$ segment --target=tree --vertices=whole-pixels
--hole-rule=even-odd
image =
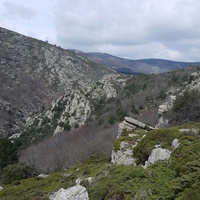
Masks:
[[[2,138],[0,140],[0,172],[1,172],[3,168],[10,164],[16,163],[18,159],[17,155],[17,151],[12,142],[11,143],[8,139]]]
[[[28,166],[22,163],[19,163],[15,164],[6,166],[3,170],[3,183],[5,184],[9,184],[13,182],[14,181],[23,179],[31,177],[33,174],[33,169]]]

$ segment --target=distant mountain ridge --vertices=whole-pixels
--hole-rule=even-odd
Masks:
[[[95,62],[106,67],[111,68],[115,70],[120,73],[127,74],[156,74],[175,70],[184,68],[190,66],[196,66],[200,64],[200,62],[186,62],[174,61],[162,59],[154,59],[156,58],[144,59],[134,60],[117,57],[106,53],[102,53],[92,52],[87,53],[75,50],[72,51],[74,51],[78,54],[83,55]]]

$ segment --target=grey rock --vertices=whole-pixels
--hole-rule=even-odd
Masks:
[[[111,162],[118,165],[132,165],[136,166],[136,161],[133,157],[132,154],[132,150],[130,149],[125,150],[127,151],[122,152],[121,150],[115,151],[113,149],[111,157]]]
[[[172,142],[172,146],[174,149],[178,148],[178,147],[180,144],[178,139],[176,137]]]
[[[124,118],[126,122],[133,125],[134,126],[139,127],[145,129],[149,129],[153,130],[154,128],[143,123],[135,119],[128,117],[126,117]]]
[[[0,187],[0,191],[2,191],[4,189],[1,185]]]
[[[37,176],[41,178],[46,178],[50,176],[45,174],[41,174]]]
[[[87,180],[89,184],[92,184],[94,178],[93,177],[89,177],[84,179]]]
[[[149,166],[149,165],[154,163],[158,161],[163,161],[161,160],[169,159],[171,155],[171,151],[167,149],[163,149],[159,147],[154,149],[153,149],[148,159],[148,161],[146,161],[145,166],[145,167]]]
[[[144,129],[145,129],[146,126],[147,125],[135,119],[128,117],[123,118],[125,119],[125,121],[135,126],[140,127]]]
[[[52,200],[89,200],[88,192],[87,191],[85,187],[78,185],[71,187],[67,189],[65,189],[61,188],[58,192],[54,192],[56,193],[50,195],[49,199]]]

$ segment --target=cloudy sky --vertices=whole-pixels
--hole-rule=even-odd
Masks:
[[[136,59],[149,58],[159,58],[183,61],[200,61],[200,0],[31,0],[0,0],[0,26],[20,33],[52,43],[68,49],[76,49],[88,52],[102,52],[126,58]]]

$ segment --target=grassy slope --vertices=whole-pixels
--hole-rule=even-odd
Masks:
[[[178,137],[181,142],[180,146],[173,152],[170,160],[157,163],[145,169],[140,166],[136,167],[130,166],[118,166],[112,164],[98,155],[91,158],[82,163],[64,171],[52,173],[48,178],[44,179],[36,177],[15,182],[9,185],[2,185],[6,188],[0,192],[0,199],[5,200],[7,199],[12,200],[18,199],[22,200],[35,199],[48,199],[50,192],[57,191],[60,187],[67,188],[76,184],[75,183],[76,179],[81,177],[82,179],[81,185],[85,186],[88,190],[90,199],[116,199],[120,200],[125,199],[185,199],[199,199],[200,197],[199,187],[200,183],[200,141],[198,135],[178,132],[178,128],[195,128],[200,130],[200,123],[192,123],[177,127],[150,131],[137,147],[134,152],[141,160],[145,155],[147,150],[157,143],[161,143],[163,147],[170,147],[171,140]],[[92,184],[89,184],[87,180],[84,179],[88,177],[94,177]],[[65,174],[71,174],[68,178]]]

